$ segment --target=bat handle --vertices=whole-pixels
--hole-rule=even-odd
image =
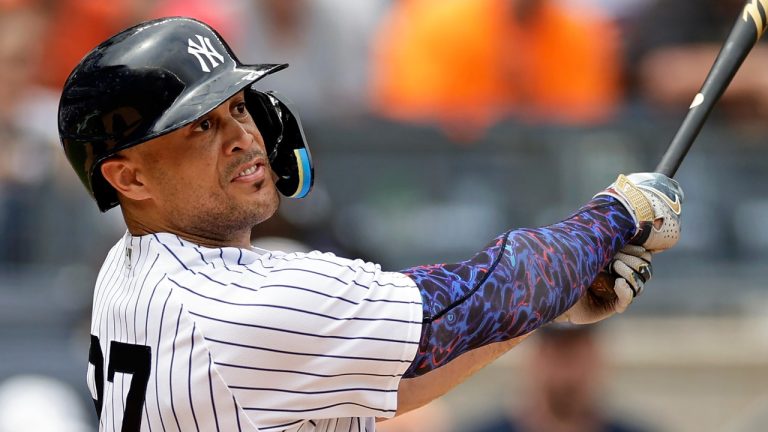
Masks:
[[[716,78],[726,83],[730,82],[735,71],[724,78],[719,77],[725,74],[722,67],[716,67],[709,75],[703,85],[700,92],[694,97],[683,122],[668,147],[656,168],[655,172],[662,174],[670,178],[674,177],[680,165],[704,126],[704,123],[715,104],[725,90],[725,86],[719,89],[712,90],[711,82]],[[714,92],[714,96],[709,95]]]
[[[682,149],[678,146],[670,146],[656,167],[654,171],[671,178],[673,178],[690,146],[689,145]]]
[[[689,111],[661,160],[655,168],[655,172],[663,174],[670,178],[674,177],[680,165],[702,128],[705,120],[714,106],[714,100],[704,105],[692,106]],[[698,93],[697,98],[702,97],[702,93]]]

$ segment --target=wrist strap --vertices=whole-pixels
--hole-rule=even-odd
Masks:
[[[623,196],[631,207],[631,211],[635,213],[640,222],[647,221],[652,221],[654,218],[654,214],[651,202],[640,189],[625,176],[621,173],[614,184],[614,190]]]
[[[615,182],[603,191],[595,196],[606,195],[616,198],[631,214],[638,232],[641,231],[641,226],[653,221],[655,217],[651,201],[645,195],[632,181],[622,174],[620,174]]]

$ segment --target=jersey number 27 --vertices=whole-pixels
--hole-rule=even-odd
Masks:
[[[125,410],[122,421],[121,432],[138,432],[140,428],[145,395],[151,369],[151,348],[147,346],[111,341],[109,360],[107,368],[107,378],[109,382],[113,382],[115,372],[133,375],[125,403]],[[97,394],[94,400],[97,415],[101,418],[103,403],[104,381],[104,358],[98,336],[91,335],[89,355],[89,361],[94,367],[94,380]]]

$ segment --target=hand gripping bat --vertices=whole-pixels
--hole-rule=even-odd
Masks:
[[[768,0],[748,0],[727,37],[710,70],[699,92],[695,95],[686,115],[655,171],[669,177],[673,177],[699,133],[711,111],[730,83],[746,57],[762,36],[768,26]],[[615,298],[613,287],[615,277],[601,272],[590,288],[602,299]]]

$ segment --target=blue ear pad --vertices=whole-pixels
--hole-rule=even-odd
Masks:
[[[278,190],[284,195],[291,198],[303,198],[310,192],[314,180],[313,169],[311,157],[299,118],[284,99],[279,97],[273,92],[261,92],[250,88],[245,91],[245,99],[247,107],[264,140],[271,167],[278,177],[276,184]]]

